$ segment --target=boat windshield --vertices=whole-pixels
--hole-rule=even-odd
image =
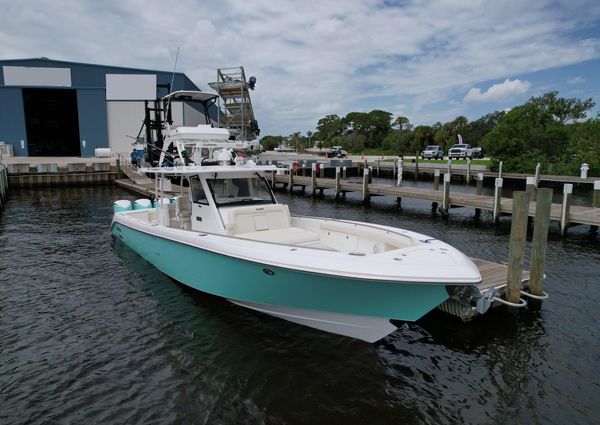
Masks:
[[[236,178],[226,178],[206,179],[215,202],[217,206],[248,205],[257,204],[272,204],[276,203],[271,191],[265,178],[261,176],[256,177]]]

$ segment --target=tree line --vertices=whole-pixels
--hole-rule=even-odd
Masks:
[[[318,120],[315,133],[309,132],[305,136],[298,132],[288,136],[265,136],[260,140],[264,150],[271,150],[283,142],[300,150],[313,146],[316,142],[318,147],[341,146],[351,153],[372,152],[401,155],[412,155],[430,145],[441,145],[446,152],[457,140],[457,134],[461,135],[464,141],[472,146],[482,146],[492,159],[492,169],[496,168],[499,161],[503,161],[504,170],[512,172],[532,172],[538,162],[542,164],[543,172],[561,174],[578,174],[581,163],[589,163],[591,175],[600,175],[600,114],[592,118],[588,118],[588,113],[595,105],[592,99],[562,98],[555,91],[531,98],[524,104],[517,106],[508,111],[495,111],[472,121],[461,115],[449,122],[414,126],[407,117],[400,116],[393,120],[393,113],[381,110],[366,112],[350,112],[346,116],[328,115]]]

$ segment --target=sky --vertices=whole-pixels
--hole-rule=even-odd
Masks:
[[[462,114],[472,121],[492,111],[509,109],[531,98],[556,89],[562,97],[592,98],[600,104],[600,0],[548,1],[544,0],[512,1],[421,0],[391,1],[359,0],[336,1],[240,0],[179,0],[175,2],[148,0],[90,0],[66,1],[0,0],[3,19],[0,28],[0,59],[47,57],[51,59],[172,71],[178,46],[177,71],[186,73],[202,90],[211,91],[207,83],[216,80],[216,68],[244,66],[247,76],[254,75],[257,80],[252,102],[262,135],[288,135],[297,131],[315,130],[318,120],[328,114],[345,115],[349,112],[382,109],[408,118],[414,125],[449,121]]]

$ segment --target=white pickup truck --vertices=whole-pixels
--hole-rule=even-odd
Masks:
[[[472,158],[473,154],[473,150],[469,144],[454,144],[449,151],[448,155],[449,159],[463,158],[462,159]]]

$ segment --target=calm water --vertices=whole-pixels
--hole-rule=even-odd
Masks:
[[[113,200],[136,197],[113,187],[13,191],[5,210],[0,213],[0,424],[127,423],[154,424],[415,424],[510,423],[577,424],[600,423],[600,241],[584,228],[571,229],[569,239],[559,239],[555,225],[548,247],[547,289],[551,297],[538,312],[526,311],[516,315],[499,310],[467,325],[435,313],[414,324],[403,327],[376,345],[313,330],[245,310],[221,300],[180,287],[109,235]],[[402,227],[439,237],[473,256],[496,261],[507,259],[509,222],[494,228],[485,214],[476,222],[470,209],[452,209],[450,221],[432,218],[429,203],[404,200],[399,211],[389,199],[374,199],[371,208],[364,209],[355,195],[337,204],[330,195],[323,201],[312,201],[309,196],[278,194],[281,201],[289,203],[292,212],[362,220]]]

